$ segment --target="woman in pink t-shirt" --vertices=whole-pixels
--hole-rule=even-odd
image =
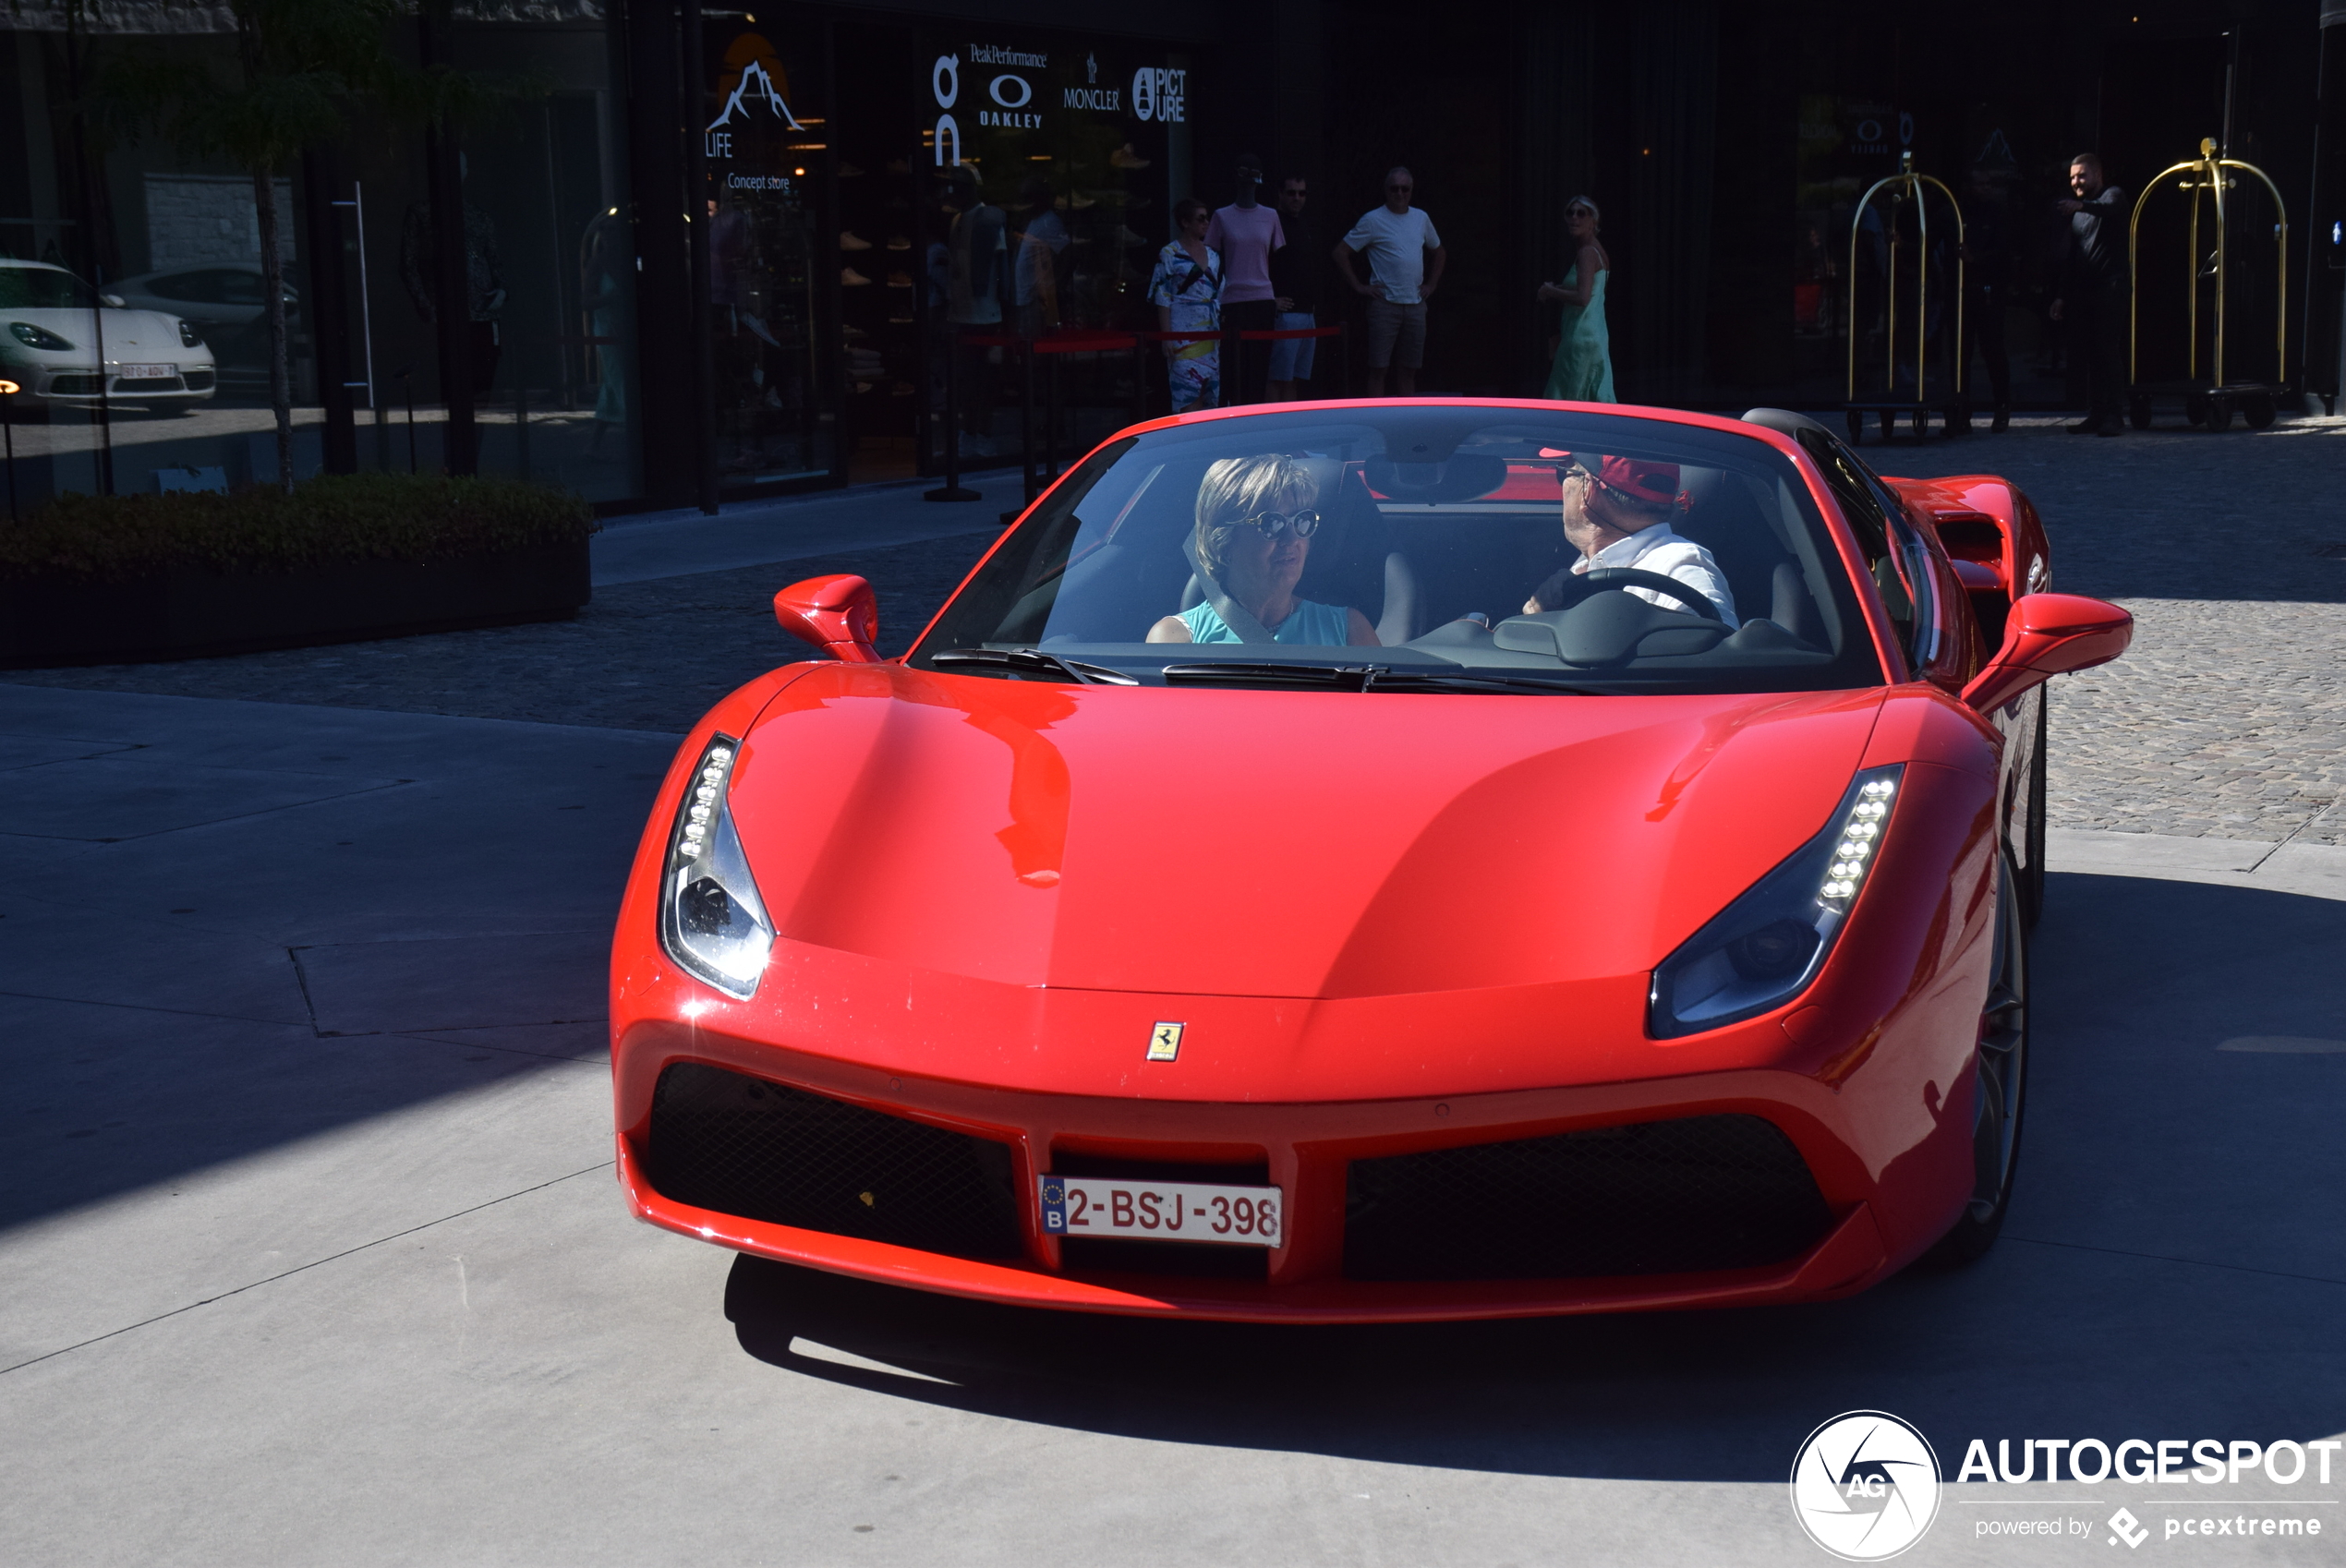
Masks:
[[[1247,154],[1239,161],[1237,201],[1214,212],[1205,243],[1221,256],[1224,277],[1222,300],[1226,325],[1236,332],[1270,331],[1276,326],[1276,293],[1269,274],[1270,256],[1287,244],[1276,209],[1258,203],[1255,194],[1264,175],[1259,159]],[[1269,343],[1239,344],[1237,365],[1230,368],[1226,380],[1235,403],[1262,402],[1269,363]]]

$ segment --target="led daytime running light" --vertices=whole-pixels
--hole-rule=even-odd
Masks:
[[[1861,887],[1897,788],[1895,780],[1884,778],[1864,783],[1842,826],[1840,839],[1818,892],[1819,904],[1837,913],[1844,913]]]
[[[681,801],[661,892],[659,927],[663,947],[676,962],[695,977],[732,996],[745,1000],[755,995],[776,932],[764,909],[725,801],[739,742],[722,735],[712,738]]]

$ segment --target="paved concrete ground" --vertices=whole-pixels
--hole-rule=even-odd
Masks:
[[[628,1222],[610,1177],[600,962],[624,863],[673,737],[733,657],[771,659],[779,637],[744,586],[707,572],[615,587],[683,595],[636,637],[580,622],[659,684],[570,726],[429,711],[560,699],[610,677],[553,651],[496,653],[491,633],[452,645],[429,681],[401,683],[380,645],[299,655],[256,702],[96,688],[162,681],[79,671],[0,687],[0,1562],[30,1563],[1432,1562],[1822,1562],[1794,1526],[1782,1483],[1801,1437],[1843,1409],[1885,1407],[1920,1424],[1951,1470],[1971,1437],[2322,1438],[2346,1431],[2346,1199],[2336,1130],[2346,1110],[2346,850],[2298,837],[2062,830],[2036,958],[2037,1057],[2022,1189],[2004,1241],[1973,1270],[1905,1275],[1852,1302],[1761,1312],[1331,1332],[1104,1321],[973,1306],[750,1262]],[[2345,1461],[2328,1488],[1954,1487],[1917,1563],[2110,1554],[2098,1524],[2122,1503],[2153,1526],[2196,1510],[2346,1514]],[[2069,823],[2098,799],[2222,803],[2223,786],[2157,760],[2178,718],[2243,745],[2237,691],[2159,692],[2121,686],[2106,742],[2136,773],[2064,776]],[[2171,604],[2125,539],[2156,525],[2165,556],[2192,541],[2143,512],[2062,524],[2062,585]],[[2089,458],[2110,485],[2163,462],[2156,440],[2081,443],[2034,434],[1984,452],[2048,497]],[[2310,433],[2176,449],[2178,473],[2269,446],[2279,477],[2253,514],[2317,527],[2318,464],[2290,479]],[[2265,777],[2301,829],[2329,775],[2299,755],[2335,714],[2316,705],[2282,725]],[[2249,629],[2270,605],[2333,612],[2337,595],[2305,567],[2295,597],[2210,571],[2203,599]],[[2169,1562],[2335,1562],[2339,1519],[2319,1541],[2145,1545]],[[1982,1538],[1981,1521],[2061,1514],[2097,1522],[2090,1538]],[[908,585],[976,540],[894,544]],[[2316,694],[2337,673],[2277,633],[2263,643]],[[2094,707],[2063,697],[2063,735],[2080,745]]]

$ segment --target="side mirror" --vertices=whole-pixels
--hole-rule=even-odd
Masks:
[[[2013,606],[2001,649],[1963,691],[1963,701],[1981,713],[1992,712],[2055,675],[2101,665],[2121,657],[2131,644],[2133,616],[2122,608],[2098,599],[2065,594],[2039,593],[2022,596]]]
[[[774,597],[775,618],[784,631],[842,662],[879,663],[875,646],[877,632],[876,595],[868,582],[859,575],[840,574],[806,579],[784,588]]]
[[[125,308],[127,303],[123,296],[114,294],[105,294],[101,296],[102,303],[106,307],[117,308]]]

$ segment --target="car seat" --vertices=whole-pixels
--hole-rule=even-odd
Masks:
[[[1807,641],[1814,639],[1820,625],[1802,574],[1741,477],[1721,469],[1690,467],[1684,471],[1688,509],[1674,525],[1675,532],[1709,550],[1727,580],[1738,618],[1747,621],[1763,617]]]

